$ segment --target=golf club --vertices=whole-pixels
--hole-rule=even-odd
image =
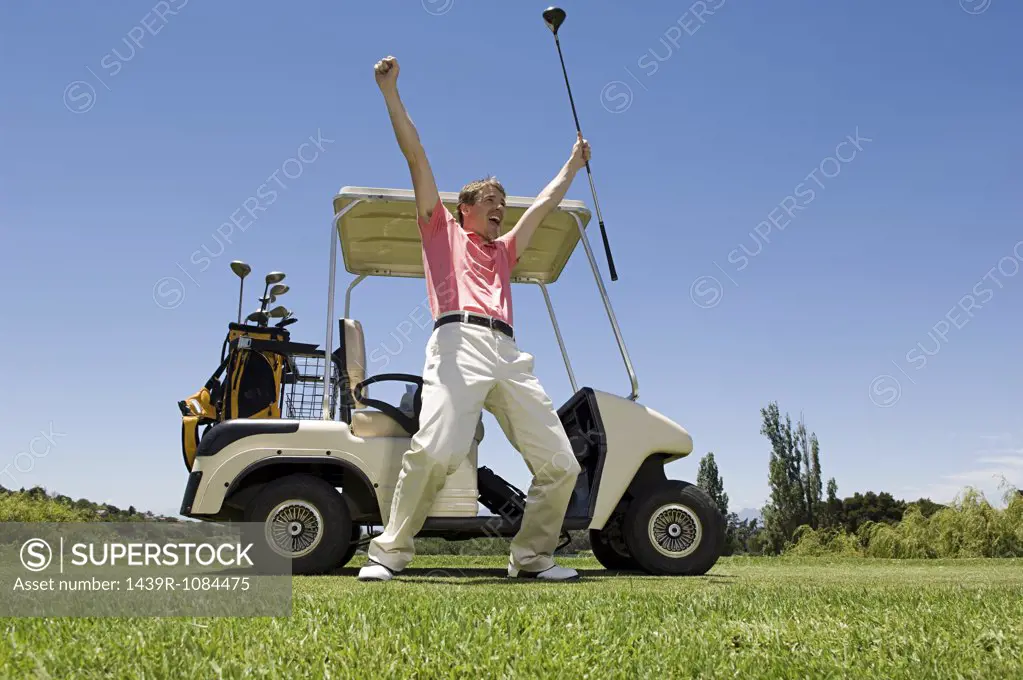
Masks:
[[[294,318],[292,310],[286,308],[285,310],[284,318],[274,326],[278,328],[282,328],[297,322],[297,318]]]
[[[278,318],[283,319],[290,315],[290,310],[283,306],[277,306],[268,312],[267,314],[269,318]]]
[[[545,23],[552,32],[554,36],[563,71],[566,86],[577,130],[580,136],[582,135],[579,120],[576,112],[558,36],[558,31],[566,18],[566,12],[558,7],[552,6],[545,9],[542,15]],[[585,165],[597,215],[602,238],[607,257],[611,280],[615,281],[618,279],[598,202],[589,162],[587,160]]]
[[[250,314],[246,319],[247,321],[256,323],[260,326],[264,326],[269,318],[266,313],[260,310],[258,310]]]
[[[244,279],[251,271],[251,267],[247,264],[241,261],[233,261],[230,265],[232,270],[240,279],[240,286],[238,310],[238,318],[237,322],[241,324],[242,302],[242,297],[244,285]]]
[[[260,299],[263,303],[260,311],[265,313],[266,304],[269,299],[268,293],[271,285],[280,283],[286,276],[283,272],[278,272],[274,271],[267,275],[265,279],[266,284],[263,295]]]
[[[268,298],[260,298],[260,302],[265,306],[267,303],[272,304],[276,302],[278,295],[282,295],[290,290],[289,286],[283,284],[279,284],[272,287]]]

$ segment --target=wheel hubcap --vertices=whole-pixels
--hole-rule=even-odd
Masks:
[[[681,558],[689,555],[699,546],[702,536],[702,524],[693,510],[682,504],[675,503],[662,506],[653,513],[648,525],[648,536],[653,546],[662,554],[671,558]]]
[[[268,543],[275,552],[287,558],[297,558],[308,554],[317,547],[323,536],[323,517],[315,506],[303,500],[291,499],[278,504],[269,514],[265,524],[265,536]]]

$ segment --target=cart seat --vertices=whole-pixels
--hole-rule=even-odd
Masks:
[[[419,403],[422,387],[422,377],[405,374],[383,374],[367,379],[365,372],[365,344],[363,331],[360,322],[352,319],[340,319],[341,345],[334,353],[334,358],[339,367],[342,401],[354,408],[350,411],[349,426],[352,434],[360,438],[389,437],[409,438],[418,430]],[[368,387],[359,388],[360,384],[382,379],[404,380],[417,384],[414,414],[380,401],[367,399]],[[477,444],[483,440],[484,432],[482,412],[473,437]],[[373,409],[365,406],[376,406],[381,408]]]
[[[353,435],[361,438],[382,437],[393,437],[406,438],[410,436],[403,426],[385,413],[369,409],[353,410],[350,426]],[[485,432],[481,416],[474,434],[475,443],[479,444],[482,440]]]
[[[361,324],[355,319],[340,319],[340,347],[332,354],[338,366],[340,382],[340,398],[348,416],[349,425],[353,435],[364,438],[375,437],[411,437],[419,428],[418,421],[422,382],[421,377],[407,374],[382,374],[367,378],[366,371],[365,342]],[[417,388],[413,413],[395,406],[369,397],[369,384],[386,380],[397,380],[415,383]]]
[[[370,409],[360,409],[352,412],[350,427],[352,434],[360,438],[383,437],[406,437],[410,436],[403,425],[390,416],[383,412]]]

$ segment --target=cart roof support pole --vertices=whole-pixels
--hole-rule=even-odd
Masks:
[[[332,363],[331,359],[334,322],[334,300],[336,279],[337,245],[339,237],[338,224],[342,216],[362,201],[357,199],[346,206],[335,216],[331,224],[331,233],[327,312],[326,317],[326,342],[324,350],[323,401],[322,420],[331,420],[329,399],[331,392],[331,371]]]
[[[352,281],[352,282],[348,287],[346,292],[345,307],[344,318],[351,318],[350,311],[351,293],[355,286],[362,282],[369,275],[365,274],[362,274]]]
[[[537,284],[541,290],[545,299],[559,346],[564,360],[572,389],[574,393],[578,392],[578,388],[568,355],[556,318],[550,297],[546,286],[542,281],[535,279],[531,279],[532,282]]]
[[[580,239],[583,245],[589,261],[600,293],[629,376],[632,390],[629,399],[634,400],[638,399],[638,380],[634,370],[612,307],[601,277],[598,266],[595,260],[587,238],[580,218],[575,212],[569,211],[576,222],[580,235]]]

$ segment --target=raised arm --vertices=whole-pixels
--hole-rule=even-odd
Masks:
[[[579,134],[569,159],[555,178],[547,185],[505,238],[515,244],[516,259],[525,251],[536,229],[551,212],[560,204],[578,171],[585,166],[590,157],[590,146]]]
[[[399,68],[397,61],[393,56],[389,56],[375,64],[375,75],[377,83],[383,95],[399,146],[408,163],[416,199],[417,211],[422,219],[429,221],[438,202],[439,195],[433,174],[416,129],[404,107],[397,90],[397,79]]]

